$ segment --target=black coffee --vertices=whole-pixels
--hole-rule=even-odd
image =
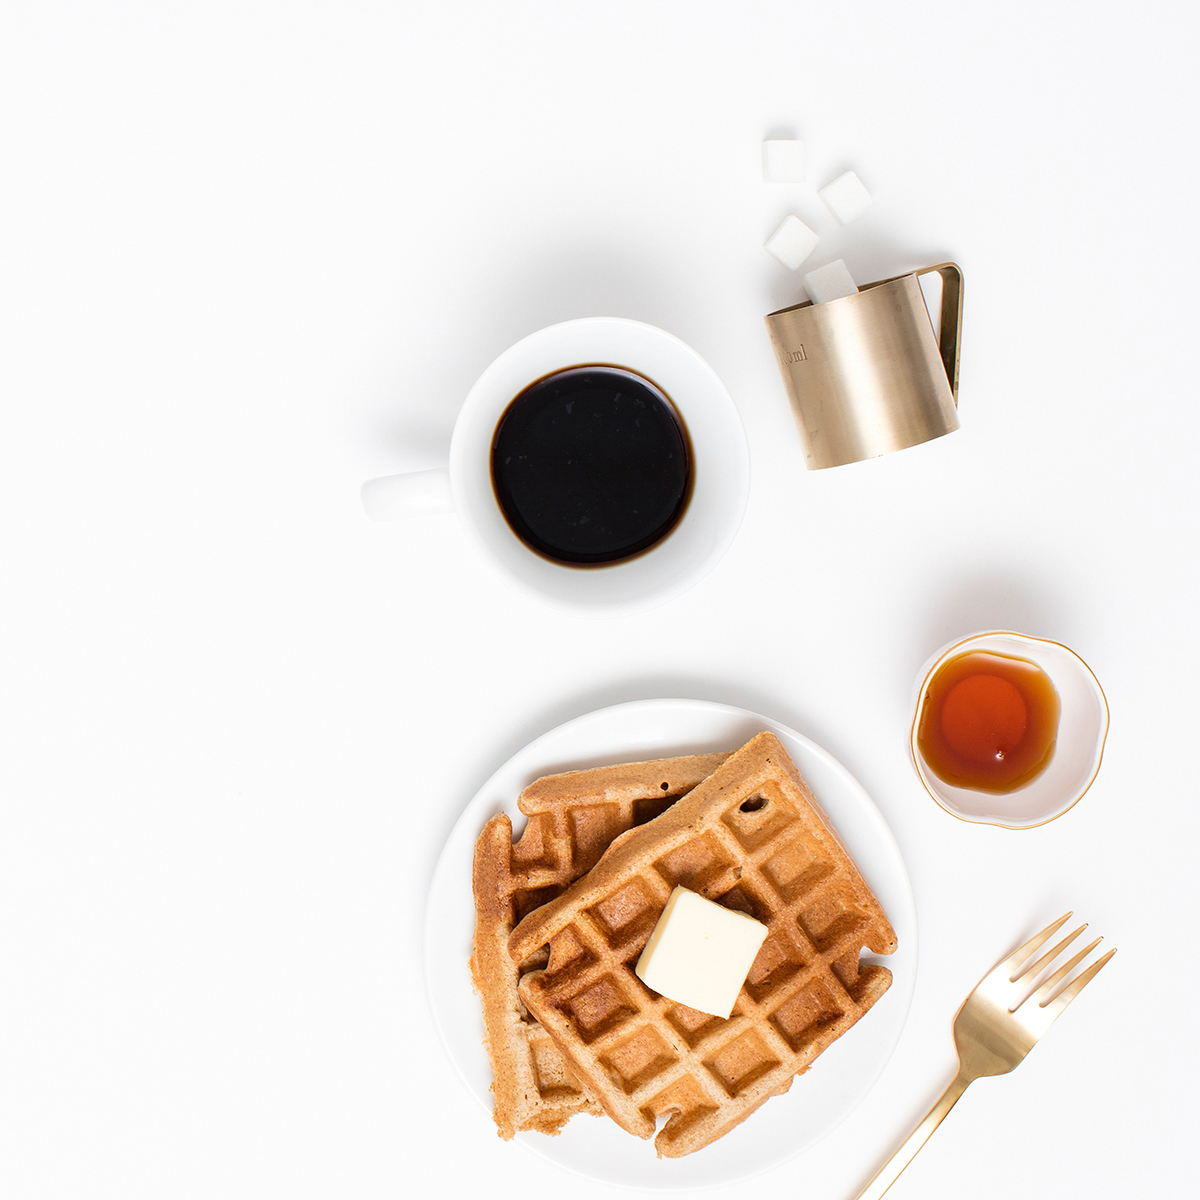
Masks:
[[[644,551],[666,536],[677,524],[688,502],[692,474],[687,434],[669,398],[650,381],[628,370],[605,366],[578,366],[554,373],[530,385],[509,404],[496,429],[492,449],[492,479],[497,500],[516,535],[538,553],[562,563],[583,566],[614,563]]]

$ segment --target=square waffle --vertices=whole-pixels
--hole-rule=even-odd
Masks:
[[[511,958],[523,964],[549,946],[546,967],[525,973],[518,988],[522,1001],[560,1049],[568,1067],[620,1126],[644,1139],[654,1135],[656,1118],[669,1117],[654,1142],[659,1155],[675,1157],[700,1149],[735,1126],[772,1095],[779,1094],[875,1003],[892,982],[886,967],[858,965],[861,947],[888,954],[897,947],[892,926],[777,738],[762,732],[657,819],[618,838],[591,871],[558,897],[523,917],[508,942]],[[768,934],[727,1021],[680,1005],[649,990],[633,970],[673,889],[678,884],[766,923]]]
[[[520,975],[547,962],[540,947],[518,963],[509,957],[507,943],[516,923],[590,870],[616,836],[655,817],[715,770],[729,755],[725,753],[688,756],[571,772],[541,778],[521,792],[517,805],[529,821],[520,839],[514,845],[510,818],[502,813],[490,819],[477,840],[472,868],[476,915],[471,968],[474,986],[482,1000],[486,1045],[493,1070],[494,1118],[501,1136],[509,1139],[520,1129],[554,1134],[578,1111],[602,1111],[563,1059],[558,1047],[528,1013],[517,992]]]

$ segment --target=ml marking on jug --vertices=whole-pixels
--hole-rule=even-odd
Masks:
[[[811,469],[821,469],[872,458],[942,436],[960,428],[956,409],[962,302],[962,275],[955,263],[944,263],[857,287],[856,292],[825,303],[802,302],[768,315],[767,326]],[[942,277],[940,333],[935,334],[919,280],[932,272]]]

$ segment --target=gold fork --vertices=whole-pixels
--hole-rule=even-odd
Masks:
[[[1099,937],[1046,978],[1030,996],[1025,994],[1065,948],[1087,928],[1084,923],[1034,962],[1035,953],[1073,916],[1069,911],[1014,951],[985,976],[967,998],[956,1016],[953,1031],[960,1065],[956,1077],[923,1120],[859,1194],[857,1200],[879,1200],[943,1120],[971,1082],[981,1077],[1008,1073],[1018,1066],[1041,1036],[1115,953],[1113,948],[1052,996],[1065,977],[1103,940]]]

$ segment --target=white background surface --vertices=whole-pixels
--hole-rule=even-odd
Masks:
[[[0,500],[3,630],[0,646],[0,1195],[277,1197],[607,1194],[499,1141],[430,1036],[418,961],[423,895],[443,840],[475,788],[519,746],[565,719],[605,704],[662,694],[714,699],[769,713],[829,748],[872,793],[904,849],[921,923],[921,968],[907,1030],[878,1087],[835,1135],[758,1183],[709,1193],[849,1198],[952,1075],[951,1016],[976,979],[1023,934],[1071,905],[1121,951],[1015,1074],[975,1086],[892,1191],[903,1198],[1190,1195],[1196,1071],[1196,673],[1196,18],[1182,5],[676,4],[6,4],[0,19]],[[684,599],[639,618],[598,622],[537,611],[486,570],[451,515],[390,528],[365,521],[356,491],[366,476],[438,464],[469,383],[512,340],[553,321],[598,313],[657,323],[694,345],[732,389],[751,439],[753,488],[741,535],[716,571]],[[966,278],[960,433],[874,462],[807,475],[761,319],[800,288],[759,246],[789,210],[828,236],[811,265],[841,255],[863,280],[954,257]],[[1022,834],[958,823],[925,798],[905,757],[912,675],[941,642],[994,625],[1067,642],[1100,676],[1113,712],[1106,762],[1090,795],[1055,825]],[[760,183],[760,139],[794,131],[806,139],[814,185],[853,167],[876,197],[874,210],[840,232],[809,191]]]

